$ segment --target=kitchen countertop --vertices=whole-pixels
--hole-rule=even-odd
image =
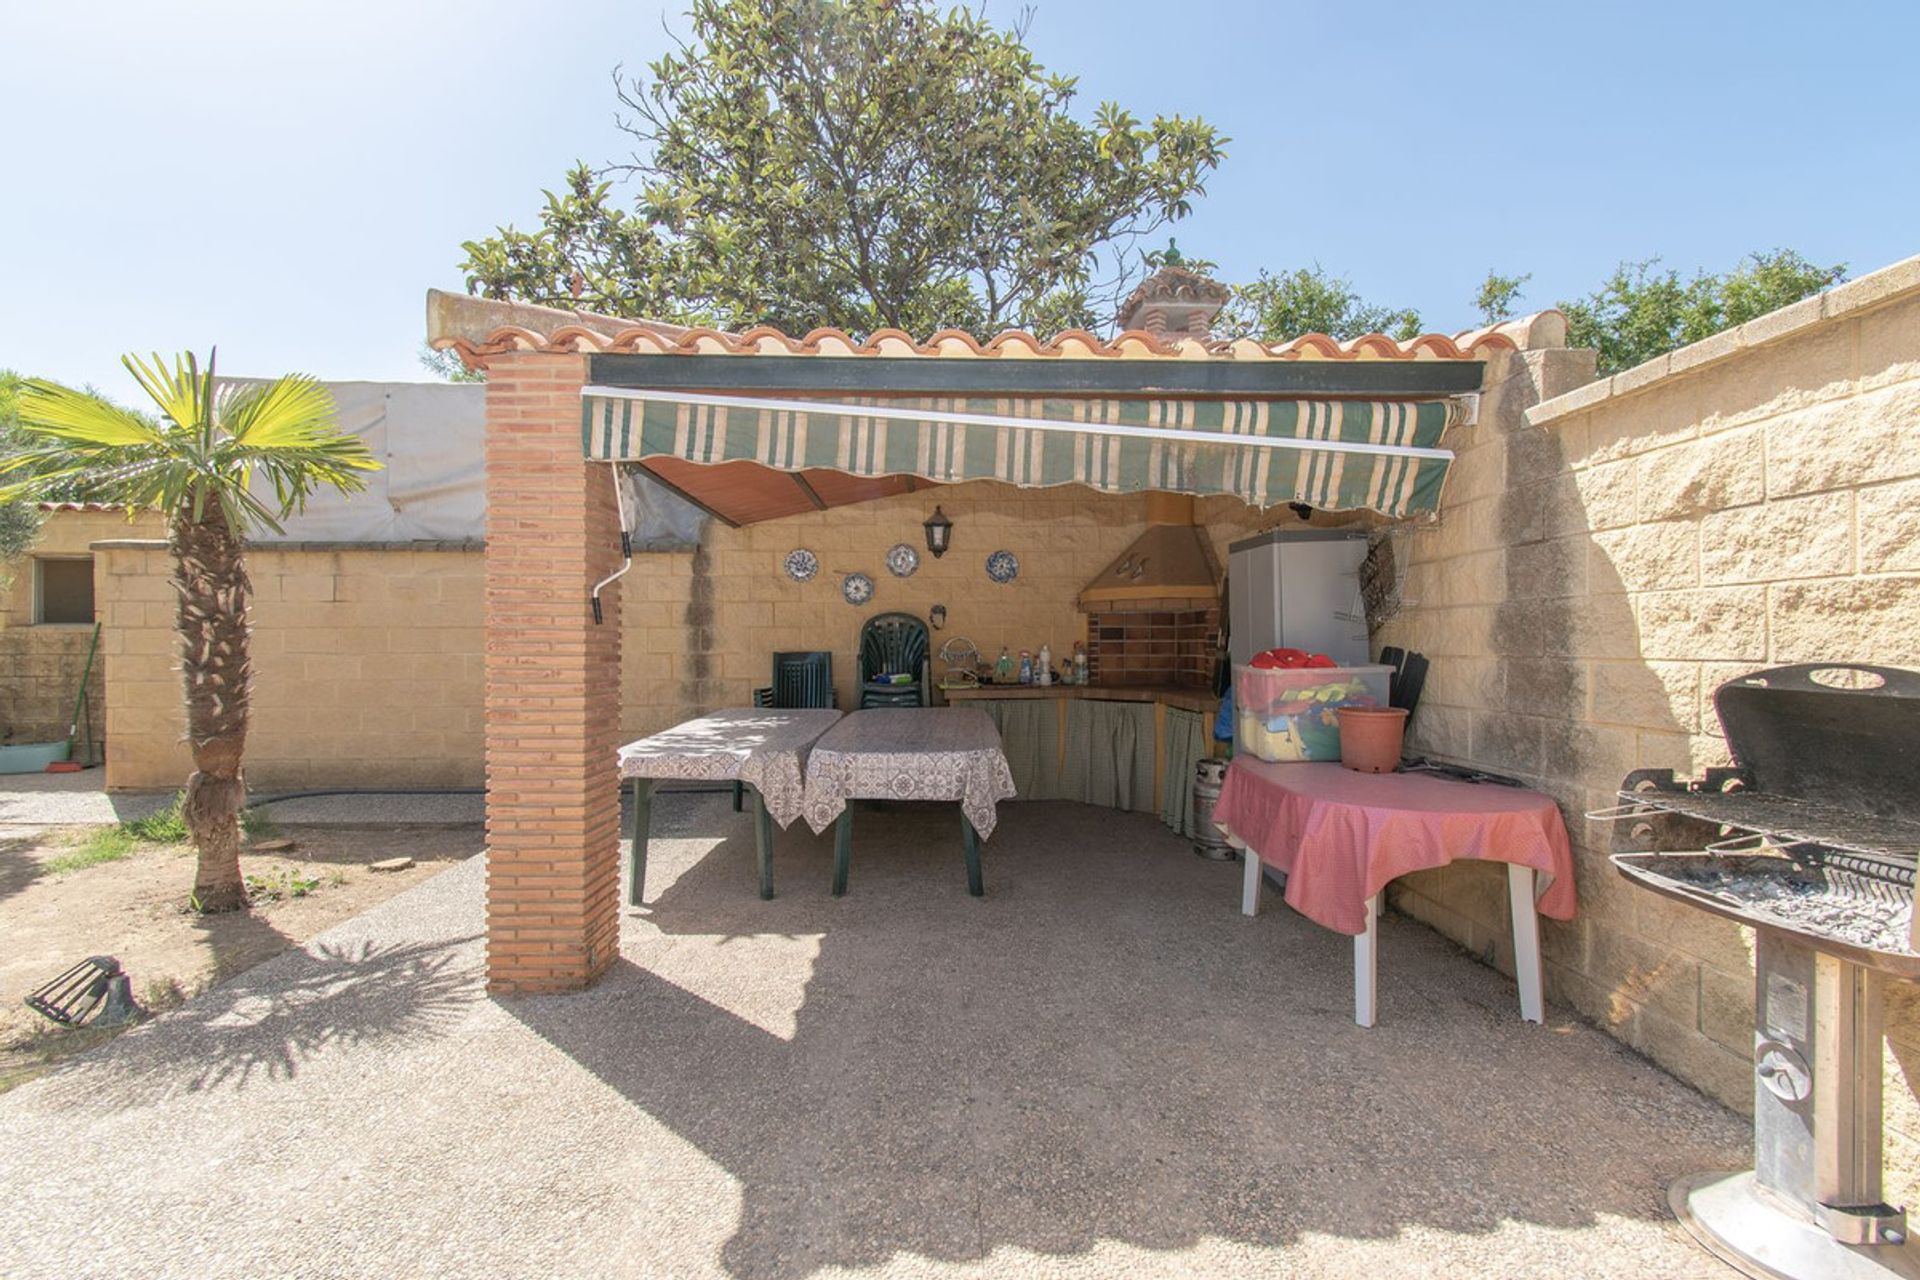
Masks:
[[[1180,686],[1108,686],[1096,684],[1086,686],[1054,684],[1046,686],[1024,685],[989,685],[971,689],[945,689],[940,691],[949,702],[982,699],[1061,698],[1148,702],[1157,702],[1210,715],[1217,711],[1219,700],[1204,689]]]

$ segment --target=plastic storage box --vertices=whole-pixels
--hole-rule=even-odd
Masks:
[[[1341,753],[1337,709],[1342,706],[1383,707],[1388,706],[1392,668],[1383,664],[1345,667],[1285,668],[1235,667],[1236,750],[1273,762],[1338,761]]]

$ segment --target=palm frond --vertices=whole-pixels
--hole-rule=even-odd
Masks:
[[[123,356],[122,363],[175,431],[200,435],[207,429],[211,406],[209,397],[210,375],[203,377],[199,371],[196,358],[190,353],[174,358],[170,370],[162,357],[156,352],[149,362],[131,354]]]
[[[78,444],[105,447],[136,445],[158,446],[164,442],[164,436],[138,415],[89,394],[48,381],[32,379],[22,384],[18,405],[19,425],[28,432],[49,435]]]
[[[304,443],[321,436],[338,434],[334,426],[332,397],[318,381],[304,375],[289,375],[266,384],[222,387],[217,413],[221,427],[235,443],[262,449]]]
[[[0,458],[0,498],[39,498],[64,487],[86,498],[132,509],[151,508],[199,522],[215,511],[237,537],[255,525],[282,532],[281,522],[322,486],[350,493],[366,488],[365,474],[382,466],[360,438],[337,430],[330,394],[313,378],[295,375],[264,384],[222,387],[215,381],[212,357],[204,370],[191,354],[174,359],[125,357],[125,364],[163,417],[157,425],[137,413],[51,383],[26,383],[21,398],[22,448]],[[273,501],[253,488],[257,476],[272,485]]]

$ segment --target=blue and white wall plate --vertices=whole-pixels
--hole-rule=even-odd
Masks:
[[[986,560],[986,571],[989,578],[994,582],[1003,584],[1011,582],[1017,577],[1019,566],[1017,558],[1013,552],[1004,549],[993,552]]]
[[[874,594],[875,587],[872,579],[863,573],[848,573],[843,579],[841,592],[847,603],[858,606],[863,605],[871,600]]]
[[[911,576],[919,566],[919,555],[915,548],[904,542],[893,546],[886,555],[886,566],[895,577],[905,578]]]
[[[815,577],[819,568],[818,558],[812,551],[804,548],[798,548],[788,553],[784,561],[784,568],[788,577],[796,582],[806,582]]]

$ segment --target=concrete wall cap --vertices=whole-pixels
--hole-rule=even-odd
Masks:
[[[1610,379],[1599,379],[1554,398],[1529,407],[1524,412],[1525,419],[1530,426],[1539,426],[1548,421],[1590,408],[1610,398],[1613,394]]]
[[[1684,376],[1839,319],[1850,318],[1865,309],[1920,294],[1920,256],[1914,256],[1762,316],[1575,391],[1534,405],[1524,414],[1529,425],[1542,426],[1616,396],[1637,393],[1673,377]]]
[[[1920,256],[1914,256],[1836,286],[1826,293],[1826,314],[1831,319],[1888,301],[1920,288]]]

